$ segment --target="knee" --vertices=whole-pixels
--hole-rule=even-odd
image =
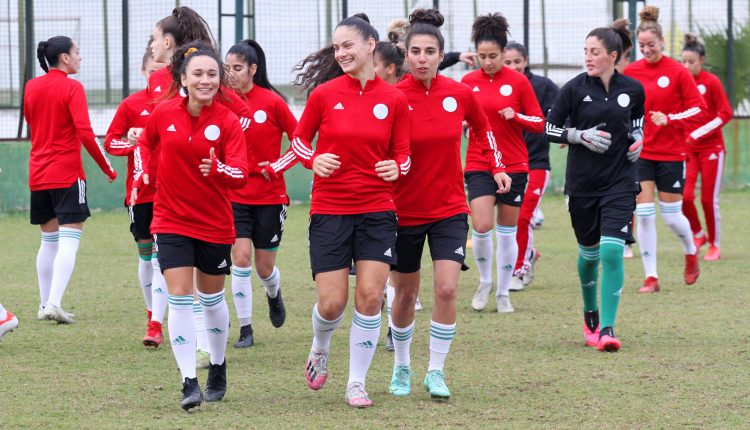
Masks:
[[[397,302],[400,304],[409,304],[413,305],[416,301],[418,294],[417,288],[410,287],[404,286],[400,286],[396,289],[396,293],[394,303]]]
[[[473,222],[472,225],[473,230],[477,233],[484,234],[490,232],[491,232],[494,226],[492,222]]]
[[[256,272],[261,279],[266,279],[272,275],[274,267],[274,264],[267,262],[256,261],[255,268]]]
[[[250,260],[250,256],[248,252],[237,250],[232,251],[232,262],[234,266],[241,267],[250,267],[252,264]]]
[[[435,286],[435,302],[454,302],[457,297],[457,289],[455,284],[449,283],[437,283]]]
[[[330,321],[337,319],[343,312],[346,305],[346,301],[335,298],[329,298],[325,299],[321,297],[317,302],[317,306],[318,314],[323,318]]]
[[[356,308],[358,312],[367,315],[373,315],[378,313],[380,309],[382,301],[382,292],[377,291],[374,287],[373,288],[365,289],[356,293]]]

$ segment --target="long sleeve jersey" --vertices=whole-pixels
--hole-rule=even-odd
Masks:
[[[502,67],[492,78],[480,69],[464,76],[461,81],[470,87],[483,108],[497,140],[505,168],[508,173],[519,173],[528,172],[528,154],[522,131],[524,130],[541,134],[544,130],[544,118],[532,87],[527,77],[507,67]],[[475,136],[470,134],[469,143],[466,159],[465,171],[485,171],[492,170],[488,165]],[[515,115],[511,120],[506,120],[499,111],[508,107],[514,109]]]
[[[682,64],[663,55],[659,61],[650,63],[643,59],[633,62],[625,68],[624,74],[637,80],[642,84],[646,94],[645,109],[646,117],[644,131],[644,142],[641,158],[656,161],[684,161],[686,153],[685,133],[687,129],[695,129],[705,117],[705,104],[690,73]],[[668,123],[664,126],[657,126],[650,120],[649,113],[653,111],[658,111],[667,115]]]
[[[313,161],[319,154],[330,153],[338,155],[341,166],[326,178],[314,176],[311,204],[311,214],[331,214],[344,215],[396,210],[393,198],[393,183],[385,181],[377,175],[375,164],[384,160],[394,160],[399,167],[400,177],[409,173],[410,165],[408,103],[403,93],[376,76],[362,88],[360,81],[347,75],[343,75],[317,87],[312,92],[296,129],[292,147],[304,167],[311,169]],[[311,143],[317,132],[318,137],[314,151]]]
[[[551,142],[568,143],[567,136],[566,119],[570,119],[570,127],[580,130],[589,129],[603,123],[607,124],[598,129],[611,133],[612,143],[608,150],[602,154],[593,152],[581,144],[570,145],[567,160],[565,190],[567,196],[598,196],[621,192],[638,192],[638,184],[635,163],[630,163],[627,158],[628,149],[631,144],[628,134],[642,127],[644,111],[644,90],[639,82],[617,72],[612,76],[607,93],[600,78],[588,76],[586,72],[578,75],[563,86],[547,118],[546,133]]]
[[[246,149],[242,130],[236,115],[220,104],[215,102],[202,108],[199,117],[192,117],[187,110],[187,98],[174,98],[156,105],[140,138],[134,155],[135,163],[135,186],[140,190],[153,185],[142,185],[142,178],[148,171],[152,154],[158,146],[159,167],[156,180],[159,187],[154,199],[153,220],[151,226],[151,233],[166,233],[183,235],[212,243],[234,244],[235,233],[232,209],[228,192],[228,188],[241,188],[247,182],[247,166]],[[199,167],[203,159],[208,158],[212,147],[215,151],[216,158],[212,164],[212,169],[208,177],[203,176]]]
[[[26,85],[24,95],[24,113],[31,135],[31,147],[29,163],[29,186],[31,191],[60,188],[67,188],[77,180],[86,178],[81,157],[81,145],[83,145],[102,171],[112,180],[117,174],[111,165],[91,126],[85,93],[80,82],[68,78],[65,72],[52,68],[47,74],[30,80]]]
[[[523,136],[527,146],[530,170],[551,170],[549,155],[549,142],[544,132],[534,133],[524,130]],[[531,84],[543,114],[547,115],[553,105],[559,91],[559,89],[549,78],[533,74],[527,66],[525,73]]]
[[[250,91],[244,94],[244,99],[252,114],[247,132],[249,136],[250,143],[247,147],[247,156],[249,173],[247,183],[243,188],[230,191],[230,198],[232,202],[245,204],[260,205],[288,204],[290,199],[287,195],[283,172],[295,165],[299,161],[291,148],[280,157],[282,134],[286,133],[291,141],[298,122],[282,98],[273,91],[254,85]],[[270,162],[269,168],[278,175],[267,181],[261,173],[260,162]]]
[[[702,71],[694,79],[697,85],[699,92],[703,97],[706,104],[706,110],[708,121],[693,130],[688,130],[689,143],[688,150],[695,152],[707,151],[719,149],[724,150],[724,140],[722,131],[722,127],[733,118],[733,112],[726,94],[719,78],[715,75],[706,71]]]
[[[410,133],[410,147],[413,164],[409,175],[397,181],[395,192],[395,199],[400,225],[407,226],[424,224],[462,213],[469,213],[465,196],[462,163],[460,152],[461,146],[462,123],[465,119],[479,141],[490,150],[497,152],[491,127],[482,108],[470,88],[449,78],[438,76],[432,80],[429,90],[410,74],[395,86],[404,92],[409,103]]]

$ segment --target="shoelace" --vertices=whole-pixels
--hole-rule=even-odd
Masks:
[[[327,371],[327,356],[324,354],[314,354],[314,358],[311,360],[316,373],[321,374],[321,372],[324,373]]]
[[[407,384],[408,380],[410,377],[411,373],[409,369],[405,367],[402,367],[397,371],[396,376],[396,382],[399,387],[405,387]]]
[[[428,376],[428,382],[430,386],[435,385],[435,388],[441,388],[445,387],[443,372],[437,371],[433,372],[430,372]]]
[[[368,396],[363,387],[361,383],[354,383],[347,388],[347,394],[348,398],[357,398],[368,399]]]

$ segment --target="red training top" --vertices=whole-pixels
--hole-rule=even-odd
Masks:
[[[694,77],[696,83],[700,94],[702,95],[707,107],[706,112],[710,120],[696,129],[691,131],[688,136],[688,150],[692,152],[713,151],[718,149],[723,151],[725,147],[723,135],[721,128],[733,118],[733,111],[730,104],[721,82],[717,76],[702,69],[699,75]]]

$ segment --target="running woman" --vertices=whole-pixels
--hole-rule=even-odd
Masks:
[[[154,274],[152,260],[153,241],[150,231],[153,209],[154,187],[149,188],[139,195],[134,207],[130,205],[134,168],[134,153],[137,142],[137,137],[142,132],[153,108],[152,97],[148,87],[125,98],[119,106],[112,121],[105,137],[105,149],[110,155],[127,157],[128,170],[125,187],[125,204],[128,208],[130,219],[130,231],[137,245],[138,257],[138,268],[137,272],[147,311],[147,331],[142,343],[148,348],[157,348],[163,341],[161,320],[152,322],[152,284]],[[142,59],[141,72],[147,82],[151,74],[167,65],[155,62],[148,48]]]
[[[78,44],[67,36],[57,36],[38,44],[37,55],[40,66],[47,74],[28,81],[24,91],[24,113],[31,135],[31,148],[29,164],[30,210],[30,222],[41,227],[41,242],[36,261],[40,296],[40,304],[37,318],[54,320],[60,323],[74,323],[73,315],[62,310],[61,302],[74,268],[84,222],[90,215],[86,194],[86,178],[80,153],[82,144],[111,183],[117,175],[91,127],[85,93],[81,83],[73,79],[68,79],[68,75],[77,73],[82,62]]]
[[[551,142],[570,144],[567,160],[565,191],[568,208],[579,248],[578,271],[583,299],[584,322],[583,329],[586,345],[595,347],[599,350],[613,352],[620,349],[622,343],[614,335],[615,320],[624,281],[623,252],[625,242],[632,242],[632,218],[638,186],[635,163],[642,148],[643,133],[644,91],[639,82],[616,71],[615,66],[623,51],[631,44],[629,22],[625,19],[619,19],[610,27],[595,28],[587,36],[584,49],[585,64],[587,71],[577,76],[563,86],[547,118],[546,133]],[[601,291],[601,311],[597,302],[597,282],[600,260],[602,268]]]
[[[481,68],[464,76],[462,82],[470,86],[485,111],[496,137],[502,142],[503,162],[512,181],[510,192],[500,194],[497,182],[492,178],[493,169],[482,152],[483,148],[477,136],[471,134],[466,158],[465,177],[472,217],[472,247],[480,278],[479,286],[472,300],[472,308],[477,311],[485,310],[492,287],[492,270],[493,250],[492,227],[495,223],[497,287],[497,311],[503,313],[515,311],[509,299],[509,289],[518,254],[518,246],[516,240],[517,224],[526,186],[529,167],[526,143],[523,138],[523,131],[538,133],[544,132],[544,117],[529,79],[521,73],[504,66],[503,57],[507,42],[508,23],[505,17],[498,13],[476,17],[472,27],[472,39],[476,47]],[[497,216],[494,209],[497,205]]]
[[[6,309],[0,303],[0,339],[9,332],[11,332],[18,327],[18,319],[13,313]]]
[[[704,261],[715,261],[720,259],[720,225],[719,196],[724,168],[725,148],[722,127],[733,117],[733,112],[720,80],[717,76],[703,69],[705,58],[705,46],[695,35],[687,33],[681,57],[683,63],[693,77],[706,104],[709,121],[694,130],[688,130],[686,171],[683,212],[690,222],[695,244],[698,250],[708,241],[709,249],[704,257]],[[704,233],[695,204],[695,191],[697,179],[700,174],[701,180],[701,202],[706,224],[706,230]]]
[[[232,252],[232,291],[235,307],[240,323],[240,337],[233,347],[240,348],[252,346],[254,342],[252,322],[252,294],[251,279],[253,260],[258,275],[265,290],[269,308],[269,315],[272,325],[278,328],[284,324],[286,312],[280,288],[280,272],[275,265],[277,251],[280,245],[289,202],[283,172],[298,162],[291,148],[280,158],[282,134],[286,133],[291,141],[297,122],[282,96],[268,81],[265,55],[260,45],[254,40],[244,40],[229,49],[225,59],[231,82],[235,90],[243,96],[252,114],[248,135],[247,155],[249,170],[248,181],[244,188],[230,191],[237,237]]]
[[[544,133],[532,133],[524,130],[523,135],[528,150],[529,164],[528,181],[519,214],[517,236],[518,254],[510,287],[511,292],[522,290],[533,281],[534,271],[534,266],[540,255],[539,251],[534,247],[534,231],[535,225],[533,221],[534,213],[538,210],[550,178],[549,142]],[[558,93],[559,89],[550,79],[532,73],[528,64],[528,57],[526,49],[523,45],[517,42],[509,42],[503,55],[503,61],[505,66],[525,75],[531,84],[538,102],[544,114],[550,110]]]
[[[302,61],[309,66],[296,80],[306,88],[313,88],[291,145],[303,166],[314,171],[309,232],[311,266],[317,289],[317,302],[313,308],[312,323],[314,336],[306,368],[307,385],[314,390],[322,388],[328,375],[327,365],[331,336],[341,321],[348,298],[348,274],[352,260],[356,266],[355,310],[350,332],[349,377],[344,400],[351,406],[358,408],[373,406],[365,389],[365,379],[378,342],[381,323],[381,301],[391,265],[396,263],[396,240],[397,224],[392,183],[408,173],[411,164],[409,154],[408,103],[403,93],[378,77],[374,70],[373,53],[379,36],[363,13],[345,19],[338,24],[332,38],[333,57],[314,54]],[[315,150],[310,146],[317,132],[318,137]]]
[[[657,268],[657,250],[656,213],[654,191],[658,191],[660,212],[664,221],[682,243],[685,259],[684,280],[687,285],[695,284],[700,274],[698,257],[688,219],[682,213],[682,197],[685,178],[685,163],[687,147],[685,140],[685,130],[697,128],[704,117],[705,104],[693,79],[683,65],[663,54],[664,40],[661,26],[658,22],[659,9],[653,6],[645,6],[640,13],[641,21],[637,30],[639,48],[644,58],[630,64],[625,70],[624,74],[640,81],[646,92],[646,112],[648,116],[644,126],[645,137],[642,157],[638,161],[638,174],[642,191],[638,195],[636,211],[638,228],[637,236],[646,278],[639,292],[652,293],[660,291]]]
[[[410,346],[415,326],[415,304],[420,285],[420,265],[425,239],[429,245],[434,271],[435,302],[430,323],[429,339],[430,359],[423,385],[433,399],[449,399],[451,394],[445,382],[444,366],[456,329],[456,302],[459,274],[464,265],[468,227],[468,209],[464,190],[461,151],[462,124],[465,119],[471,128],[487,164],[492,166],[492,178],[500,192],[508,192],[511,180],[504,172],[493,133],[483,109],[470,87],[436,74],[444,55],[444,39],[439,29],[445,19],[436,9],[417,9],[409,17],[410,24],[405,39],[406,57],[411,73],[396,85],[406,95],[410,109],[410,141],[413,163],[412,172],[396,183],[395,198],[399,221],[396,249],[398,260],[390,276],[396,293],[392,309],[392,333],[395,349],[395,360],[389,392],[397,396],[408,396],[411,387]]]
[[[146,191],[149,183],[148,168],[152,154],[160,158],[156,181],[158,188],[155,196],[151,232],[155,235],[159,261],[169,292],[169,332],[173,352],[183,379],[182,408],[186,410],[200,405],[205,396],[205,401],[220,401],[226,392],[226,368],[225,353],[229,327],[229,313],[224,297],[224,279],[231,265],[231,246],[236,238],[228,189],[243,187],[247,180],[246,149],[242,129],[236,115],[214,99],[221,97],[220,88],[225,82],[225,72],[221,59],[211,46],[196,42],[177,51],[172,66],[173,77],[187,95],[162,102],[154,109],[138,142],[135,155],[136,162],[135,179],[131,196],[131,204],[136,202],[140,190]],[[193,312],[194,267],[199,299],[205,315],[210,363],[205,393],[201,392],[196,376],[196,323]]]

